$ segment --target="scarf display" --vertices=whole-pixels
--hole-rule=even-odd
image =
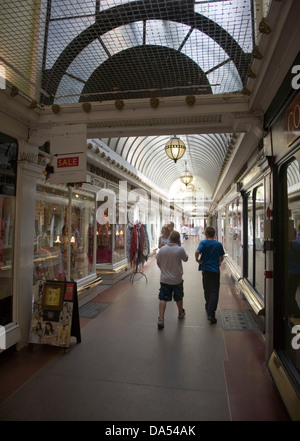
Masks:
[[[128,235],[129,243],[129,260],[131,264],[132,268],[136,268],[137,269],[139,265],[144,265],[145,261],[147,261],[149,252],[149,242],[147,230],[146,225],[137,223],[129,228],[132,232]]]

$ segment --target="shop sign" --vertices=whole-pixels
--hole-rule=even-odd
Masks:
[[[79,157],[77,156],[75,157],[70,157],[58,158],[57,161],[57,168],[70,167],[78,167],[79,165]]]
[[[300,133],[300,93],[298,93],[296,97],[289,106],[286,111],[285,116],[285,121],[284,128],[287,144],[289,146],[299,137]]]
[[[83,123],[76,125],[71,125],[57,126],[52,128],[50,138],[50,152],[53,159],[53,173],[50,174],[50,182],[57,184],[73,183],[86,182],[86,176],[87,149],[86,144],[86,127]]]

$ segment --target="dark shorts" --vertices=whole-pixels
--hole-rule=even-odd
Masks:
[[[184,295],[183,288],[183,281],[176,285],[171,285],[160,282],[161,287],[160,285],[159,297],[158,295],[159,300],[167,301],[171,301],[173,296],[175,302],[181,301]]]

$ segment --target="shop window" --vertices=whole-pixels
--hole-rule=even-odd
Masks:
[[[265,255],[263,250],[265,207],[265,199],[264,184],[262,181],[259,185],[252,189],[247,199],[247,242],[248,246],[247,253],[247,261],[248,263],[246,271],[246,276],[253,287],[262,295],[264,294],[264,269],[265,265],[264,263]]]
[[[299,164],[297,160],[294,160],[286,167],[284,176],[286,190],[284,208],[284,230],[282,236],[284,240],[284,248],[285,252],[284,259],[284,297],[283,301],[284,313],[284,324],[283,349],[285,354],[292,363],[293,368],[300,379],[300,351],[297,347],[296,335],[295,326],[300,326],[300,183]]]
[[[221,241],[225,250],[227,250],[227,243],[226,239],[227,225],[228,220],[227,217],[227,212],[226,207],[224,210],[220,212],[221,222],[221,228],[222,234],[221,238],[218,239],[221,240]]]
[[[36,196],[35,223],[34,260],[34,282],[41,280],[65,280],[67,276],[67,243],[68,239],[67,224],[67,216],[69,203],[68,192],[51,187],[38,185]]]
[[[97,257],[96,264],[112,264],[112,253],[113,243],[112,226],[109,221],[108,212],[108,208],[104,212],[105,222],[101,223],[97,223]],[[98,204],[98,210],[102,204],[100,201]]]
[[[13,279],[14,235],[15,207],[15,197],[0,195],[0,224],[1,228],[0,233],[0,325],[4,326],[5,325],[12,321],[12,306],[13,284]]]
[[[52,187],[45,185],[38,185],[36,199],[35,222],[34,263],[34,284],[38,290],[38,280],[73,280],[77,281],[95,272],[94,257],[94,236],[95,214],[95,201],[94,196],[80,189],[73,189],[70,196],[68,189],[61,189]],[[71,222],[69,222],[70,201],[71,203]],[[70,232],[68,226],[71,225]]]
[[[94,196],[79,189],[74,189],[72,193],[71,233],[70,235],[71,249],[71,279],[78,280],[88,276],[95,271],[94,258],[94,236],[95,214],[95,201]]]
[[[15,196],[16,190],[16,180],[17,164],[17,160],[18,150],[17,141],[5,135],[0,133],[0,194],[4,195],[8,195]]]
[[[262,295],[264,294],[264,277],[265,259],[265,255],[263,251],[264,239],[264,229],[265,209],[264,190],[264,186],[262,185],[256,189],[255,202],[255,237],[255,251],[254,274],[254,285],[257,291]]]
[[[110,224],[108,208],[105,209],[103,213],[103,222],[97,222],[97,239],[96,264],[106,264],[110,265],[119,263],[126,258],[126,248],[125,243],[126,229],[126,225],[119,223],[121,207],[117,203],[114,221]],[[104,203],[102,202],[98,202],[98,209]],[[124,218],[123,214],[120,218]]]
[[[13,275],[14,251],[14,234],[15,212],[16,173],[17,156],[18,150],[17,141],[3,134],[0,134],[0,325],[4,326],[12,321]]]
[[[246,275],[249,281],[253,286],[254,284],[253,272],[254,252],[254,239],[253,241],[254,233],[254,225],[255,223],[253,215],[253,203],[252,194],[248,196],[247,201],[247,227],[248,225],[247,234],[247,242],[248,246],[247,253],[247,260],[248,266],[246,271]]]
[[[238,198],[226,208],[224,219],[224,231],[225,237],[223,238],[223,242],[225,246],[226,251],[239,268],[242,268],[243,257],[242,248],[242,198]]]

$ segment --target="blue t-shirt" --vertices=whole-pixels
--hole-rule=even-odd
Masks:
[[[288,256],[288,270],[290,274],[299,274],[300,272],[300,241],[296,240],[297,241],[293,241],[290,245],[290,250]]]
[[[200,259],[204,261],[204,264],[199,264],[199,270],[209,271],[219,273],[220,271],[220,257],[225,254],[222,244],[216,240],[205,239],[199,243],[198,250],[200,254]]]

